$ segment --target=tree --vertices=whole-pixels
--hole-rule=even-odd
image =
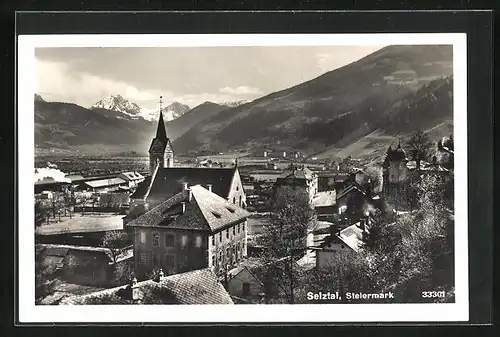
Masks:
[[[48,222],[50,215],[50,210],[48,206],[41,200],[36,200],[35,203],[35,227],[37,227],[41,225],[45,222],[49,223]]]
[[[272,203],[271,220],[269,225],[265,227],[260,240],[264,250],[265,269],[266,279],[282,290],[290,303],[294,303],[294,288],[298,286],[294,256],[305,249],[308,230],[314,229],[316,217],[315,213],[310,204],[308,194],[302,190],[297,190],[287,187],[279,188]]]
[[[44,263],[43,258],[43,254],[40,248],[36,247],[35,250],[35,303],[40,304],[43,299],[48,296],[54,293],[55,291],[56,280],[53,273]]]
[[[421,161],[424,161],[428,159],[432,148],[432,143],[429,138],[424,132],[420,130],[415,133],[410,139],[408,143],[410,150],[409,154],[410,158],[416,162],[417,171],[420,171],[421,165]]]
[[[109,250],[114,264],[116,263],[117,257],[121,253],[123,248],[127,245],[129,241],[127,233],[120,230],[113,231],[109,231],[105,233],[101,241],[101,246]]]
[[[308,291],[315,292],[320,291],[324,293],[328,291],[334,293],[338,290],[342,303],[353,302],[347,300],[346,292],[373,292],[373,289],[377,289],[371,277],[370,269],[370,265],[364,254],[346,250],[336,254],[328,268],[314,270],[309,273],[304,282],[304,286]],[[306,300],[302,298],[298,300],[301,302]],[[366,302],[365,299],[360,301]],[[307,303],[311,303],[309,300]]]

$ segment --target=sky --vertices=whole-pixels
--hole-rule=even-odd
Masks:
[[[110,48],[37,48],[35,52],[36,64],[36,92],[48,101],[68,102],[88,107],[105,97],[114,94],[118,94],[145,109],[157,109],[160,94],[166,104],[176,101],[193,107],[206,101],[210,101],[218,103],[242,100],[249,101],[263,96],[304,82],[357,60],[385,46],[281,46],[279,47],[200,47]]]

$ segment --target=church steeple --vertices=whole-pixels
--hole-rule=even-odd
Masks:
[[[160,96],[160,102],[159,100],[160,110],[160,114],[157,128],[156,137],[156,138],[166,142],[167,138],[168,139],[167,135],[164,121],[162,111],[162,96]]]
[[[160,112],[156,135],[153,139],[150,146],[149,150],[150,164],[150,172],[152,175],[158,165],[163,168],[174,167],[174,155],[172,146],[170,140],[167,135],[162,110],[162,97],[161,95],[159,103],[160,107]]]

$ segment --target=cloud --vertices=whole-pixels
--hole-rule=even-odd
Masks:
[[[316,54],[316,58],[318,67],[324,72],[331,70],[329,63],[330,59],[331,61],[331,56],[330,54],[326,54],[322,53],[320,54]]]
[[[101,99],[111,94],[117,93],[138,104],[145,103],[151,101],[157,101],[160,95],[173,97],[173,93],[167,92],[162,92],[158,89],[140,89],[127,83],[105,78],[92,74],[73,70],[70,65],[62,62],[43,61],[37,60],[36,65],[36,91],[45,99],[49,101],[55,101],[72,102],[87,107]]]
[[[244,86],[239,86],[235,88],[227,87],[221,88],[219,91],[222,93],[232,95],[258,95],[262,93],[260,89],[254,87]]]

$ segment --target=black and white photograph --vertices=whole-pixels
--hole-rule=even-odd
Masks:
[[[19,81],[18,85],[20,174],[19,252],[20,281],[27,284],[19,294],[21,316],[39,321],[171,322],[344,321],[459,321],[468,319],[467,156],[466,34],[329,34],[83,35],[19,36]]]

